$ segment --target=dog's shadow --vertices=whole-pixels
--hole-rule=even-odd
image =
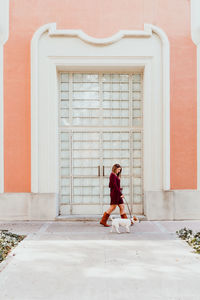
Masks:
[[[130,229],[130,232],[126,232],[126,231],[122,229],[119,234],[117,231],[116,230],[110,231],[110,234],[118,234],[118,235],[121,234],[131,234],[132,233]]]
[[[116,235],[125,234],[131,234],[131,232],[123,232],[121,231],[120,233],[116,232],[110,232],[110,234],[118,234]]]

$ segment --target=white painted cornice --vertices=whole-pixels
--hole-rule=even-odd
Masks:
[[[48,32],[49,36],[56,36],[75,37],[79,38],[85,42],[93,44],[102,45],[106,45],[114,43],[126,37],[147,37],[145,38],[151,37],[153,32],[157,34],[161,40],[163,44],[168,46],[169,42],[167,37],[164,31],[158,27],[151,24],[144,24],[144,30],[121,30],[119,31],[115,34],[110,37],[106,38],[95,38],[88,35],[80,29],[76,30],[65,30],[57,29],[56,27],[56,23],[48,23],[50,24],[46,24],[38,29],[35,33],[32,39],[32,44],[39,40],[39,39],[43,33]]]
[[[121,30],[115,34],[110,37],[106,38],[95,38],[88,35],[84,32],[81,30],[57,30],[56,27],[56,23],[53,23],[51,27],[50,26],[49,35],[52,36],[66,36],[77,37],[84,41],[85,42],[93,44],[102,45],[106,45],[114,43],[120,40],[125,37],[151,37],[152,33],[151,28],[148,26],[144,26],[144,31],[140,30]]]

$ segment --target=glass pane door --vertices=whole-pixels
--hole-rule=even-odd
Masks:
[[[142,74],[138,73],[84,72],[61,72],[60,77],[59,125],[60,149],[59,148],[60,157],[59,179],[60,211],[60,215],[79,214],[101,214],[110,202],[109,178],[113,164],[118,163],[122,166],[122,172],[121,185],[123,188],[123,192],[132,209],[137,206],[137,211],[142,212],[143,205],[143,99]]]
[[[67,132],[61,132],[60,137],[60,210],[61,215],[69,214],[73,214],[73,210],[77,213],[75,206],[84,205],[96,205],[100,206],[101,183],[100,182],[101,157],[100,132],[76,131],[71,131]]]

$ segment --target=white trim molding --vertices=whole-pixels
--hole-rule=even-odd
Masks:
[[[39,166],[39,157],[38,150],[39,145],[38,136],[39,135],[38,128],[38,110],[39,92],[38,88],[39,82],[38,74],[39,66],[39,61],[38,57],[39,53],[39,40],[44,33],[47,33],[49,37],[62,37],[66,38],[75,37],[91,45],[98,46],[96,45],[105,46],[110,46],[118,42],[127,37],[132,38],[142,38],[146,39],[151,38],[154,32],[158,36],[161,41],[162,47],[162,90],[163,112],[163,121],[162,125],[163,129],[163,171],[163,179],[162,190],[170,190],[170,76],[169,72],[170,64],[170,59],[169,42],[167,37],[163,30],[154,25],[148,24],[144,24],[144,31],[132,30],[122,30],[108,38],[99,39],[91,37],[86,34],[81,30],[56,30],[56,23],[49,23],[39,28],[34,35],[31,42],[31,191],[35,193],[39,193],[39,172],[38,174]],[[65,62],[57,62],[56,68],[60,65],[65,65]],[[73,64],[74,57],[76,58],[77,54],[71,58],[71,64]],[[75,64],[78,68],[78,56]],[[54,57],[54,61],[58,60],[60,59],[58,57]],[[96,66],[98,66],[98,56],[96,59]],[[99,62],[102,63],[102,57],[101,55]],[[70,61],[68,65],[70,65]]]
[[[120,40],[125,37],[151,37],[152,35],[151,25],[145,24],[144,27],[144,31],[140,30],[121,30],[112,36],[107,38],[102,38],[100,39],[92,37],[88,35],[81,30],[60,30],[56,29],[56,23],[51,23],[50,26],[49,31],[49,35],[52,36],[59,36],[72,37],[76,37],[84,41],[84,42],[99,45],[108,45],[116,42]]]
[[[162,69],[163,81],[163,90],[162,94],[163,106],[163,190],[170,190],[170,46],[168,38],[164,31],[159,28],[156,26],[149,24],[145,26],[149,26],[152,30],[152,32],[155,32],[160,38],[162,42],[162,63],[163,71]]]
[[[8,39],[9,33],[9,0],[0,0],[0,193],[4,193],[4,97],[3,88],[4,84],[3,79],[3,63],[4,59],[3,54],[3,49],[4,45]]]
[[[191,36],[192,40],[197,47],[197,190],[200,190],[200,88],[199,84],[200,76],[200,1],[198,0],[192,0],[190,1],[191,7]]]
[[[191,20],[191,36],[192,40],[196,45],[200,44],[200,1],[198,0],[190,0],[190,4]]]

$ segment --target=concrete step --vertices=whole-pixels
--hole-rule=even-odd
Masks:
[[[65,216],[59,216],[54,219],[57,221],[95,221],[95,222],[100,220],[102,216],[103,215],[67,215]],[[147,220],[146,216],[142,215],[136,215],[136,217],[138,217],[140,221],[145,221]],[[119,214],[112,214],[113,218],[118,218],[119,216]],[[128,218],[130,218],[130,215],[127,214]]]

